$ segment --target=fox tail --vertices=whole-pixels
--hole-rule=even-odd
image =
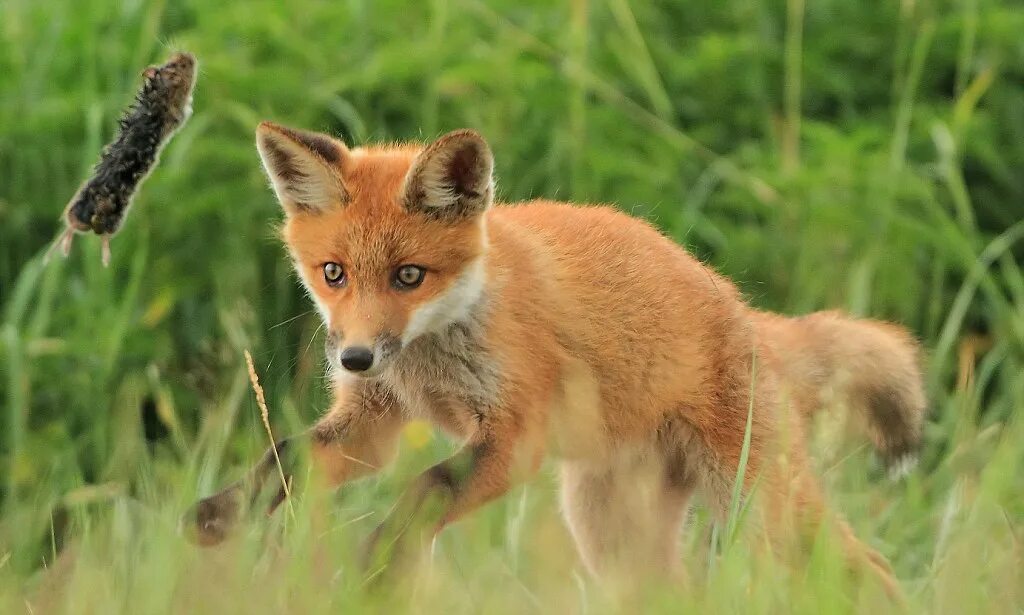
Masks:
[[[768,335],[769,341],[776,350],[783,375],[807,421],[819,410],[837,405],[844,406],[865,429],[876,449],[895,478],[913,468],[921,442],[926,402],[920,363],[921,353],[918,343],[905,328],[885,322],[854,318],[837,311],[826,311],[795,318],[786,318],[762,312],[755,312],[755,320]]]

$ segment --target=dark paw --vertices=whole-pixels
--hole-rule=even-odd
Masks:
[[[225,540],[237,524],[239,513],[239,499],[236,490],[230,489],[200,501],[195,505],[182,517],[181,524],[182,531],[191,542],[204,547],[217,545]]]

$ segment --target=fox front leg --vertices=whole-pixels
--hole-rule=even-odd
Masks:
[[[302,437],[281,440],[274,444],[274,448],[268,449],[259,461],[242,480],[232,484],[215,494],[201,500],[183,516],[182,525],[187,536],[194,542],[202,546],[212,546],[223,542],[235,527],[240,519],[251,511],[260,508],[261,502],[265,502],[266,515],[271,514],[286,497],[286,483],[282,483],[281,476],[290,484],[298,445],[302,444]],[[279,458],[282,469],[277,468]]]
[[[208,546],[222,542],[241,519],[253,511],[263,510],[268,514],[272,513],[286,496],[285,483],[290,482],[293,475],[305,475],[301,468],[303,459],[308,458],[312,463],[315,476],[321,478],[328,487],[336,487],[379,470],[393,458],[398,437],[404,420],[395,400],[383,386],[367,383],[339,393],[334,405],[318,423],[304,434],[278,443],[276,456],[271,448],[243,479],[200,501],[185,516],[183,522],[187,535],[197,544]]]
[[[410,550],[423,550],[442,528],[489,502],[502,496],[512,487],[537,472],[542,457],[539,448],[521,438],[509,441],[490,435],[467,445],[452,457],[422,473],[405,492],[387,517],[370,536],[364,551],[364,567],[373,578],[387,569],[405,564]]]

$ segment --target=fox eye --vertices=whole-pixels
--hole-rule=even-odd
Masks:
[[[414,265],[404,265],[397,269],[394,276],[394,284],[396,288],[403,289],[410,289],[418,287],[423,281],[426,272],[424,268]]]
[[[345,280],[345,276],[344,271],[341,265],[335,262],[327,262],[323,266],[324,277],[329,286],[340,286],[344,284]]]

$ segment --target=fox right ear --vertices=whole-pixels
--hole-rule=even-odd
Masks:
[[[408,211],[425,214],[430,217],[451,221],[464,219],[481,213],[491,205],[494,189],[493,170],[494,162],[490,147],[479,133],[465,129],[451,132],[441,137],[418,154],[406,176],[403,190],[405,207]]]
[[[348,151],[344,144],[326,135],[296,130],[268,122],[262,122],[257,129],[257,148],[276,195],[288,215],[299,213],[316,213],[341,204],[348,200],[341,175],[340,166]]]

